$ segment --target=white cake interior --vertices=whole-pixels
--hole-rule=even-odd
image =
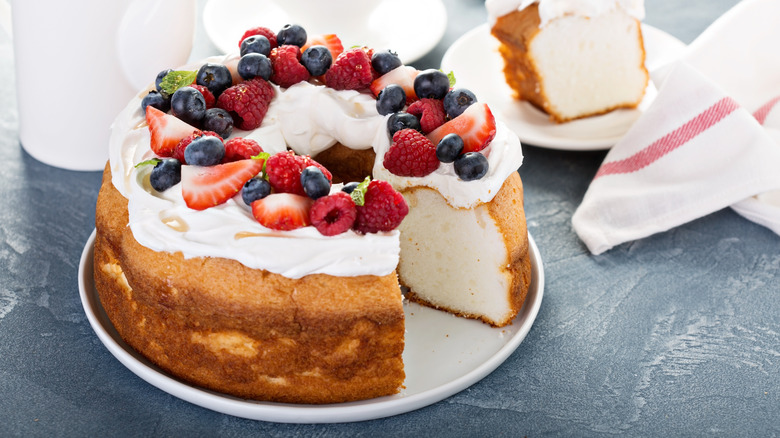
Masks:
[[[530,51],[542,79],[542,92],[546,95],[552,111],[567,119],[596,112],[602,112],[619,106],[636,104],[643,95],[647,82],[647,77],[643,68],[644,54],[638,21],[619,10],[592,18],[577,16],[566,16],[553,20],[543,27],[531,42]]]

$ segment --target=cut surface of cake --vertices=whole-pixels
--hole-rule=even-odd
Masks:
[[[515,92],[517,98],[527,101],[549,114],[552,121],[561,122],[601,114],[620,108],[634,108],[642,101],[649,79],[645,64],[645,53],[640,21],[644,15],[643,2],[635,0],[617,0],[576,2],[556,0],[493,0],[486,3],[491,19],[491,32],[500,42],[499,51],[504,61],[504,73],[507,83]]]

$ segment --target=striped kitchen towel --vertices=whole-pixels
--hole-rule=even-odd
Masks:
[[[621,243],[638,239],[664,231],[729,206],[743,216],[780,234],[780,55],[777,49],[780,45],[780,0],[745,0],[721,17],[690,45],[682,59],[651,73],[654,83],[659,86],[657,97],[629,131],[608,153],[572,219],[573,228],[592,253],[599,254]]]

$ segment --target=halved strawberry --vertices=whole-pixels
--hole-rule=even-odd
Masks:
[[[344,48],[342,42],[336,34],[325,34],[323,35],[319,35],[309,36],[306,43],[301,49],[301,53],[305,52],[305,50],[314,45],[321,45],[326,47],[330,52],[334,61],[337,58],[339,54],[343,52]]]
[[[197,129],[174,116],[161,111],[151,106],[147,106],[146,111],[146,121],[148,125],[151,136],[151,148],[154,153],[161,157],[168,157],[172,156],[179,141],[193,133]]]
[[[414,91],[414,80],[419,72],[418,70],[410,66],[402,65],[390,71],[376,79],[370,84],[370,89],[375,98],[386,87],[391,84],[396,84],[402,87],[406,94],[408,104],[418,99]]]
[[[458,134],[464,140],[464,146],[463,153],[470,152],[477,152],[485,148],[492,140],[495,136],[496,132],[496,125],[495,118],[486,103],[475,103],[470,106],[460,115],[440,126],[428,134],[428,138],[436,145],[446,135],[452,133]]]
[[[310,225],[311,224],[309,214],[313,200],[308,197],[286,193],[274,193],[252,202],[251,206],[253,215],[260,224],[268,228],[276,230],[292,230]]]
[[[182,165],[181,171],[182,195],[188,207],[197,210],[203,210],[224,203],[239,191],[247,181],[259,173],[262,169],[264,160],[260,159],[247,159],[211,166],[204,166]]]

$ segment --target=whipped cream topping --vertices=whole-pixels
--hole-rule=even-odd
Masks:
[[[517,10],[522,10],[535,3],[539,4],[540,27],[544,27],[549,21],[568,15],[574,15],[586,17],[594,17],[621,9],[638,20],[643,20],[645,15],[644,0],[486,0],[486,7],[488,15],[488,22],[492,27],[495,23],[497,18]]]
[[[388,275],[397,267],[400,249],[398,231],[363,235],[350,230],[337,236],[323,237],[313,226],[282,232],[265,228],[256,221],[239,194],[222,205],[199,211],[188,208],[181,195],[181,183],[160,194],[150,187],[149,181],[152,165],[135,168],[135,164],[155,156],[150,147],[150,135],[140,105],[145,91],[130,102],[113,123],[110,144],[110,163],[114,186],[128,200],[129,224],[135,238],[142,245],[155,251],[180,252],[187,258],[208,256],[234,259],[251,268],[263,269],[291,278],[320,273],[336,276]],[[260,127],[252,131],[235,130],[231,136],[255,139],[268,153],[282,152],[289,147],[299,154],[315,155],[338,142],[352,149],[373,148],[377,155],[373,178],[387,180],[398,189],[416,186],[426,186],[439,190],[452,206],[468,208],[491,200],[509,175],[522,164],[522,151],[518,137],[499,122],[496,137],[484,152],[490,164],[490,171],[482,180],[465,182],[458,179],[451,164],[442,164],[436,172],[423,178],[406,178],[393,175],[380,164],[390,144],[386,117],[377,114],[374,96],[354,91],[339,91],[304,81],[286,89],[275,87],[277,92]],[[203,62],[230,62],[230,57],[213,57]],[[331,191],[340,190],[335,184]]]

